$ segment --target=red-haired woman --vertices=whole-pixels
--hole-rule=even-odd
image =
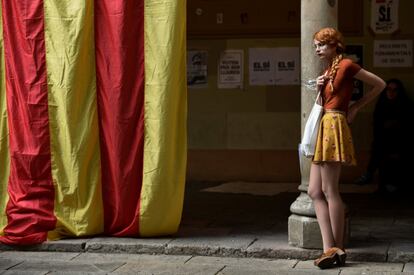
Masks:
[[[346,254],[344,250],[344,206],[339,191],[339,179],[341,171],[341,165],[356,165],[352,138],[348,124],[352,122],[360,109],[375,98],[385,88],[385,82],[373,73],[369,72],[350,60],[345,58],[343,54],[345,49],[342,33],[333,28],[323,28],[314,34],[314,44],[316,53],[325,65],[325,70],[317,79],[317,86],[321,93],[323,101],[324,112],[319,130],[315,153],[311,166],[308,193],[313,201],[315,210],[323,241],[323,254],[313,263],[322,269],[331,267],[335,264],[345,265]],[[354,78],[362,81],[372,87],[363,97],[349,106],[352,94]]]

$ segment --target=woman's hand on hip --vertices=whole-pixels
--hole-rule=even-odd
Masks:
[[[351,105],[348,110],[347,116],[347,120],[348,124],[351,124],[354,120],[358,112],[358,108],[356,107],[357,106]]]

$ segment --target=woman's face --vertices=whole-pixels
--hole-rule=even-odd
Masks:
[[[398,88],[397,84],[391,82],[387,84],[386,91],[387,98],[390,100],[392,100],[396,98],[398,93]]]
[[[329,60],[333,58],[336,54],[336,46],[331,45],[329,44],[325,44],[317,40],[314,40],[314,45],[316,54],[321,58],[319,59],[325,59]]]

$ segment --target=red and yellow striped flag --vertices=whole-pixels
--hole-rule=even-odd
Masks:
[[[185,15],[186,1],[168,0],[43,0],[19,1],[1,0],[0,19],[0,113],[0,241],[7,244],[35,244],[49,239],[100,234],[116,236],[157,236],[176,232],[181,218],[186,166],[186,88],[185,55],[186,48]]]

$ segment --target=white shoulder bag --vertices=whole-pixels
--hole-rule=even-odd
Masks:
[[[310,113],[304,129],[303,136],[300,144],[299,145],[299,152],[305,156],[309,158],[314,156],[316,144],[317,137],[321,119],[323,114],[323,106],[319,104],[320,95],[319,91],[314,104]]]

